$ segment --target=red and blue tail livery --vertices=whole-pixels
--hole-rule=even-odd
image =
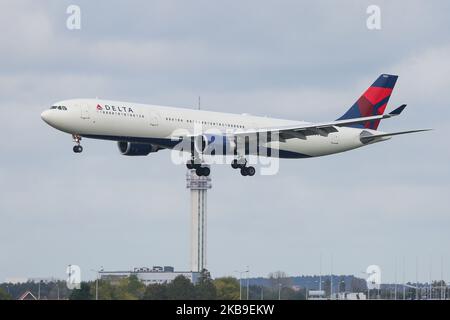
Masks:
[[[337,120],[343,120],[380,115],[383,115],[392,92],[398,78],[399,77],[395,75],[382,74],[378,78],[364,93],[353,105],[346,113]],[[371,129],[377,130],[380,120],[366,121],[368,122],[347,125],[350,127]]]

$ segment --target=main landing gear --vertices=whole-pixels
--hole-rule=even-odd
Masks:
[[[240,169],[240,172],[242,176],[254,176],[256,171],[254,167],[252,166],[248,166],[247,168],[247,162],[244,158],[244,162],[234,159],[231,164],[232,168],[235,169]]]
[[[196,175],[199,176],[209,176],[210,174],[210,168],[207,166],[203,166],[198,162],[200,161],[194,159],[192,160],[191,160],[186,163],[186,167],[189,169],[195,169]]]
[[[73,140],[76,144],[73,148],[73,152],[77,153],[81,153],[83,151],[83,147],[81,145],[80,146],[81,136],[74,134],[72,135],[73,139]]]

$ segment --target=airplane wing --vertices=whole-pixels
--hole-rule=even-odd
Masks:
[[[347,126],[352,124],[363,123],[368,121],[388,119],[400,115],[407,105],[405,103],[388,114],[342,120],[338,120],[324,123],[311,123],[298,125],[263,128],[253,130],[241,131],[237,131],[232,135],[238,138],[260,134],[268,134],[268,133],[278,135],[280,142],[286,139],[297,138],[305,140],[309,136],[313,135],[328,136],[329,133],[337,132],[336,127]]]

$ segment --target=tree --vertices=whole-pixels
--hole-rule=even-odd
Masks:
[[[142,298],[145,290],[145,286],[139,281],[135,275],[121,279],[120,280],[117,285],[112,285],[112,298],[115,300],[136,300]]]
[[[363,279],[357,278],[353,276],[352,275],[351,284],[351,289],[350,287],[351,292],[366,292],[367,290],[367,284],[365,280]]]
[[[98,296],[100,300],[112,300],[114,295],[114,290],[112,284],[108,281],[102,280],[98,280]],[[92,294],[95,295],[95,282],[92,287]]]
[[[149,284],[146,289],[142,299],[145,300],[166,300],[168,299],[167,290],[167,285],[165,284]]]
[[[129,293],[137,299],[141,299],[143,296],[146,289],[145,285],[138,279],[136,275],[131,275],[128,279],[127,290]]]
[[[90,285],[86,282],[82,282],[80,286],[80,289],[74,289],[71,294],[69,298],[71,300],[91,300],[94,298],[93,297],[90,291],[91,289]]]
[[[209,272],[205,269],[200,273],[199,279],[196,285],[195,286],[195,298],[199,300],[215,300],[217,295],[216,289],[214,285]]]
[[[278,290],[280,283],[282,287],[290,287],[292,284],[292,279],[288,277],[288,276],[285,272],[281,271],[277,271],[275,272],[269,273],[268,277],[269,277],[271,285],[274,290]]]
[[[0,300],[10,300],[12,299],[11,295],[8,294],[4,289],[0,288]]]
[[[305,300],[306,298],[305,294],[305,290],[297,290],[297,291],[289,287],[282,287],[281,290],[280,294],[280,298],[283,300]]]
[[[189,279],[179,274],[172,282],[167,285],[167,298],[170,300],[179,300],[183,299],[190,300],[195,299],[195,293],[194,286]]]
[[[441,281],[433,281],[432,284],[433,289],[435,297],[440,299],[443,298],[445,292],[447,287],[447,285],[444,280],[439,280]],[[445,296],[447,296],[446,294]]]
[[[240,287],[239,285],[239,281],[236,279],[232,277],[225,277],[223,278],[219,278],[214,280],[213,283],[216,289],[216,298],[220,300],[238,300],[240,295],[239,292]]]

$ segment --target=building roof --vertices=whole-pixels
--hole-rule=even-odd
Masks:
[[[37,300],[37,299],[31,292],[31,291],[27,290],[29,291],[24,292],[18,299],[19,300]]]

